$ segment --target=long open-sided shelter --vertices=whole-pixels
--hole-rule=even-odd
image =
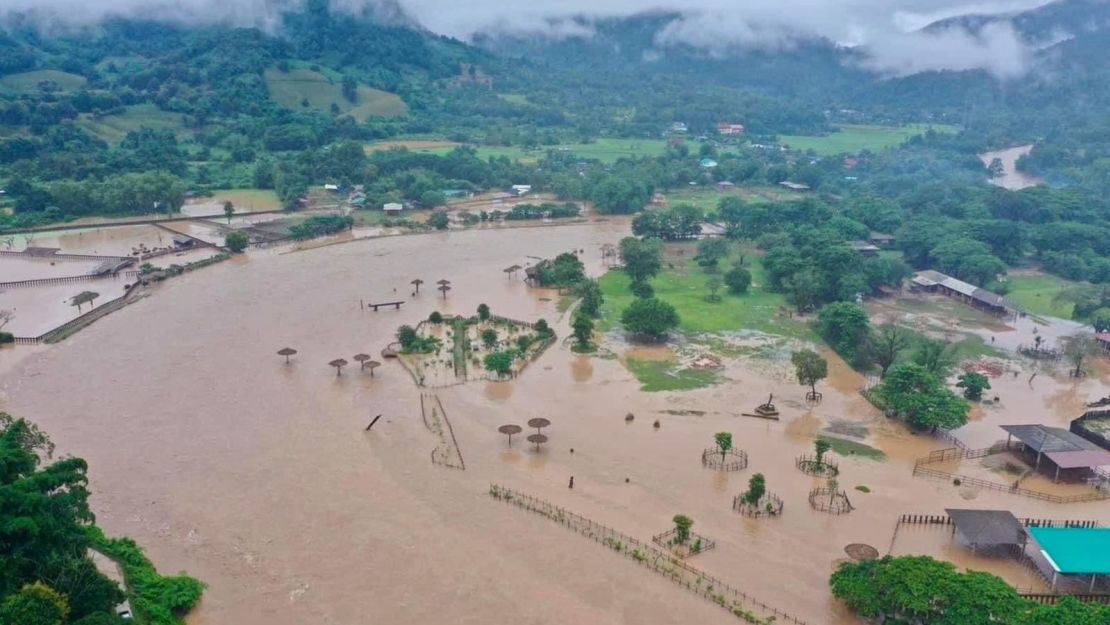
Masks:
[[[1080,469],[1093,469],[1097,467],[1110,465],[1110,453],[1084,438],[1063,428],[1040,425],[1005,425],[1001,428],[1008,433],[1007,445],[1016,437],[1021,442],[1025,450],[1036,455],[1035,468],[1039,469],[1043,459],[1047,458],[1056,467],[1054,479],[1058,481],[1061,470]]]
[[[952,509],[945,510],[952,522],[955,533],[975,551],[980,547],[1012,547],[1023,550],[1027,541],[1027,535],[1024,526],[1011,512],[1001,510]]]
[[[1110,575],[1110,528],[1038,527],[1032,527],[1027,530],[1052,570],[1052,585],[1054,590],[1059,575],[1080,576],[1091,576],[1090,587],[1093,591],[1096,579],[1100,576]]]

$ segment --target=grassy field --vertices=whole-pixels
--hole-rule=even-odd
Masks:
[[[657,297],[673,305],[680,316],[680,331],[698,333],[751,330],[787,337],[813,339],[815,335],[807,325],[778,313],[786,305],[784,295],[764,290],[766,276],[757,256],[749,251],[746,255],[748,269],[753,273],[753,284],[748,293],[741,295],[730,295],[722,288],[722,300],[718,303],[707,303],[706,273],[691,260],[672,260],[673,268],[667,268],[651,282]],[[623,271],[611,271],[601,278],[600,284],[604,297],[602,329],[618,326],[621,311],[633,301],[634,297],[629,290],[630,280]],[[685,245],[687,258],[694,256],[695,245]],[[731,266],[734,258],[721,264],[726,271]]]
[[[280,200],[274,190],[260,189],[230,189],[213,191],[213,196],[205,201],[222,204],[226,201],[230,201],[237,207],[249,207],[254,211],[277,210],[282,208]]]
[[[39,70],[8,75],[0,79],[0,92],[7,92],[17,94],[33,93],[38,91],[40,83],[45,81],[54,82],[62,91],[75,91],[84,87],[87,83],[87,79],[82,76],[55,70]]]
[[[97,117],[82,115],[78,123],[82,127],[110,143],[118,143],[130,132],[146,127],[158,130],[170,130],[175,132],[179,138],[187,137],[190,133],[186,126],[185,116],[179,113],[164,111],[151,104],[143,104],[128,107],[120,114]]]
[[[904,126],[853,125],[838,125],[839,131],[822,136],[783,135],[779,137],[779,142],[793,149],[804,151],[811,150],[820,155],[833,155],[843,153],[854,154],[866,149],[875,152],[900,145],[910,138],[924,133],[931,128],[936,132],[951,133],[957,132],[957,127],[940,124],[912,124]]]
[[[802,195],[785,189],[767,186],[739,186],[727,191],[722,192],[711,186],[698,186],[678,189],[664,192],[669,206],[681,204],[692,204],[709,213],[715,212],[719,201],[728,195],[737,195],[746,201],[753,202],[780,202],[800,199]]]
[[[562,144],[551,146],[540,146],[535,149],[527,149],[517,146],[477,146],[478,156],[484,159],[491,157],[506,157],[528,163],[537,161],[544,157],[549,150],[573,153],[584,160],[598,160],[605,163],[612,163],[623,157],[657,156],[662,154],[666,147],[666,141],[653,139],[635,139],[601,138],[593,142],[587,143]],[[459,144],[454,142],[429,139],[414,138],[410,140],[396,140],[367,144],[367,152],[394,147],[406,147],[410,150],[444,155]],[[687,142],[691,150],[696,152],[699,146],[696,142]]]
[[[394,117],[406,115],[409,109],[401,98],[395,94],[363,86],[357,87],[358,101],[353,104],[343,96],[340,82],[321,73],[307,69],[291,69],[288,73],[275,69],[268,69],[263,73],[271,96],[279,105],[292,110],[303,109],[303,103],[306,99],[310,108],[326,113],[330,112],[332,104],[336,104],[342,114],[349,115],[361,123],[372,117]]]
[[[1051,316],[1064,319],[1071,319],[1074,306],[1071,302],[1060,302],[1054,301],[1055,297],[1068,288],[1077,284],[1059,276],[1043,275],[1023,275],[1011,276],[1006,279],[1011,290],[1005,295],[1021,309],[1037,315]]]
[[[719,381],[719,376],[715,371],[691,368],[676,369],[675,363],[668,361],[657,361],[634,359],[628,359],[625,364],[641,384],[641,390],[647,392],[670,391],[684,391],[711,386]]]
[[[819,436],[818,438],[829,443],[832,451],[844,457],[857,456],[880,461],[886,459],[886,454],[880,450],[861,443],[837,437],[825,436]]]

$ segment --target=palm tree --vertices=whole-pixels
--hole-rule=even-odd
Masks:
[[[297,354],[297,350],[289,347],[284,347],[276,353],[279,355],[284,356],[286,360],[286,364],[290,364],[290,356]]]
[[[344,359],[340,358],[341,359],[336,359],[328,363],[331,366],[335,367],[337,370],[337,377],[341,376],[341,371],[342,367],[346,366],[349,362]]]

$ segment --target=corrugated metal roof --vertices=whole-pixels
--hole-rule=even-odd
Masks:
[[[972,545],[1021,545],[1025,543],[1025,531],[1020,521],[1009,511],[995,510],[945,509],[946,512],[953,522],[961,535]]]
[[[1101,450],[1098,446],[1066,429],[1041,425],[1002,425],[1002,429],[1017,438],[1035,452],[1069,452],[1095,450]]]
[[[1060,468],[1065,469],[1091,467],[1110,466],[1110,452],[1100,449],[1091,450],[1050,452],[1045,454],[1050,460]]]

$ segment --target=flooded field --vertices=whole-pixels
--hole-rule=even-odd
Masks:
[[[103,264],[103,260],[68,260],[44,258],[24,257],[13,255],[0,255],[0,282],[8,282],[88,275]]]
[[[721,362],[720,384],[692,391],[645,393],[622,361],[671,359],[676,349],[616,346],[617,358],[579,356],[566,346],[569,318],[549,291],[532,291],[502,268],[580,248],[589,271],[601,271],[601,246],[627,234],[624,222],[548,228],[467,231],[358,241],[303,251],[264,250],[172,279],[147,297],[50,348],[0,352],[0,409],[31,419],[50,432],[60,451],[88,459],[97,522],[110,533],[135,537],[164,571],[187,570],[210,585],[189,625],[275,625],[379,623],[678,623],[731,619],[720,608],[557,524],[490,499],[490,482],[534,495],[644,540],[668,528],[678,512],[695,519],[695,531],[716,541],[717,548],[691,558],[690,563],[814,625],[856,623],[828,594],[828,578],[849,543],[863,542],[888,552],[899,513],[941,514],[944,507],[999,508],[1041,518],[1107,518],[1110,502],[1059,505],[912,476],[913,460],[943,445],[881,416],[858,392],[867,380],[834,358],[821,405],[807,406],[792,373],[773,348],[748,351],[744,341]],[[469,315],[484,301],[499,315],[526,321],[547,318],[561,338],[513,382],[478,381],[433,391],[443,405],[467,469],[460,471],[432,465],[428,455],[438,440],[421,419],[420,390],[399,363],[386,360],[373,377],[350,365],[339,378],[327,362],[362,352],[377,358],[400,324],[415,324],[433,311]],[[1081,413],[1083,402],[1110,394],[1110,371],[1076,382],[1046,369],[1031,382],[1026,363],[1015,361],[1013,374],[991,380],[1000,403],[982,409],[960,435],[975,443],[998,440],[1002,423],[1064,423]],[[839,481],[856,510],[838,517],[810,509],[806,495],[824,481],[802,474],[793,464],[820,433],[842,440]],[[786,505],[780,518],[749,519],[732,511],[731,502],[757,471]],[[1025,588],[1039,582],[1009,568],[952,552],[940,538],[898,540],[894,553],[929,553],[997,572]],[[718,431],[730,431],[751,462],[745,471],[724,474],[702,468],[699,457]],[[549,442],[538,451],[517,438],[509,449],[497,426],[535,418],[547,417]],[[779,421],[742,417],[771,394],[782,413]],[[430,289],[410,297],[412,279],[452,281],[447,299]],[[360,301],[407,300],[401,310],[360,311]],[[286,345],[300,350],[288,367],[275,352]]]
[[[1045,182],[1040,178],[1023,172],[1017,169],[1017,160],[1033,151],[1033,144],[1020,146],[985,152],[979,155],[980,160],[989,167],[996,158],[1002,163],[1002,173],[989,179],[989,183],[1011,190],[1019,190],[1039,185]]]
[[[84,304],[80,309],[70,304],[70,298],[88,290],[100,294],[93,304],[97,306],[124,294],[124,286],[128,281],[123,278],[107,278],[100,280],[50,286],[12,288],[0,291],[0,309],[13,311],[13,318],[3,329],[19,337],[33,337],[38,336],[91,310],[90,304]],[[12,356],[5,355],[0,358]]]
[[[76,230],[53,232],[18,234],[13,235],[12,251],[21,251],[27,247],[53,247],[62,249],[62,253],[125,256],[129,256],[143,246],[150,249],[172,245],[172,234],[156,226],[150,225],[134,225],[111,227],[107,226]]]

